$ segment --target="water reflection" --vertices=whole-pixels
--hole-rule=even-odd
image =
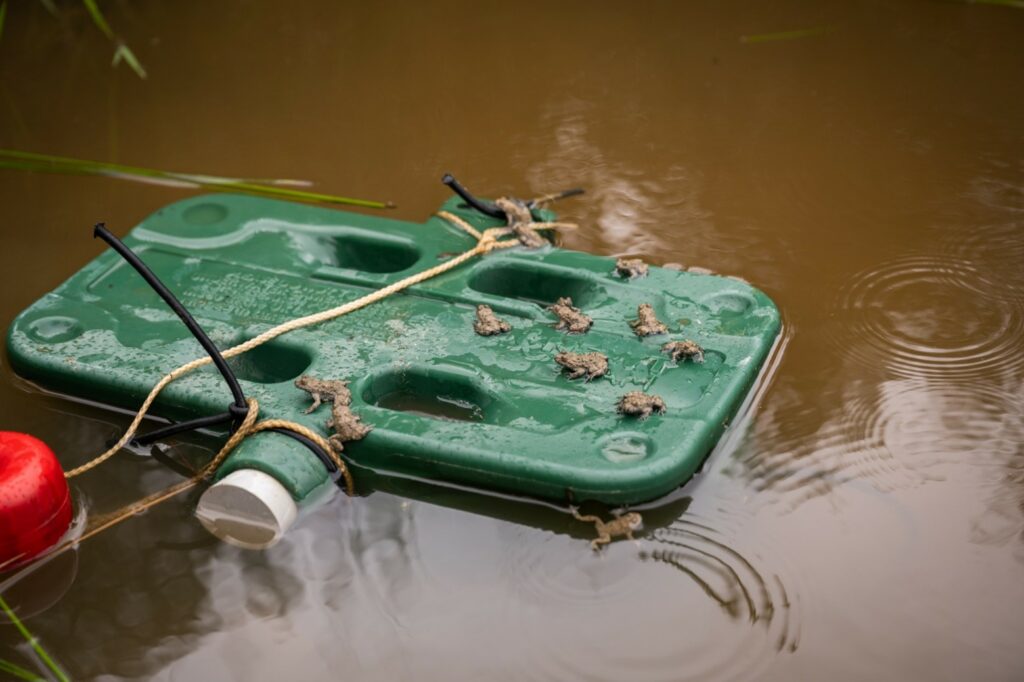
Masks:
[[[566,202],[557,208],[568,219],[578,221],[584,228],[580,234],[565,234],[565,245],[570,248],[598,249],[613,256],[640,255],[656,263],[666,262],[665,252],[685,253],[685,266],[701,268],[713,263],[716,270],[727,274],[743,269],[760,282],[770,281],[779,260],[769,257],[771,236],[751,225],[732,225],[728,241],[702,198],[703,178],[701,173],[675,159],[661,167],[636,167],[614,149],[600,145],[594,140],[607,132],[590,130],[600,113],[594,104],[580,99],[566,98],[552,103],[544,112],[545,125],[553,131],[551,143],[545,150],[546,159],[529,164],[527,177],[534,192],[548,191],[552,187],[578,185],[586,188],[588,199]],[[756,270],[749,269],[751,256],[760,263]]]

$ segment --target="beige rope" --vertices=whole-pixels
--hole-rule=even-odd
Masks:
[[[445,273],[478,255],[483,255],[491,251],[515,246],[519,243],[516,239],[498,241],[500,237],[512,234],[511,229],[506,227],[491,228],[480,232],[456,215],[443,211],[436,214],[476,238],[478,242],[473,248],[438,265],[410,276],[360,298],[333,308],[285,322],[243,343],[222,351],[222,357],[229,358],[242,354],[288,332],[325,322],[358,310],[422,282]],[[283,420],[268,420],[254,424],[259,405],[250,399],[250,409],[245,420],[201,473],[201,478],[208,478],[239,443],[252,433],[271,428],[282,427],[298,432],[321,446],[331,457],[345,478],[349,495],[354,489],[350,474],[334,448],[321,436],[301,425]],[[65,473],[65,478],[70,479],[87,472],[102,464],[125,446],[134,436],[143,419],[162,390],[172,382],[196,369],[213,362],[208,355],[180,366],[166,375],[153,387],[122,437],[106,451],[89,461]],[[577,226],[563,223],[537,223],[530,226],[534,229],[571,229]]]
[[[249,410],[241,425],[206,466],[192,477],[124,506],[116,511],[91,520],[83,534],[68,541],[55,549],[52,553],[59,553],[88,539],[116,525],[188,490],[212,476],[227,457],[246,437],[261,431],[278,428],[289,429],[309,438],[327,453],[338,468],[344,478],[348,495],[353,496],[355,492],[353,479],[346,465],[330,442],[314,431],[300,424],[281,419],[268,419],[256,423],[259,407],[256,400],[248,399]]]

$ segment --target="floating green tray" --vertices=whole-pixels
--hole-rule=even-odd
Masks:
[[[345,457],[377,474],[430,479],[559,500],[632,503],[653,499],[681,485],[697,470],[752,387],[780,329],[778,310],[763,293],[736,279],[653,268],[648,276],[627,281],[615,274],[612,259],[552,247],[534,251],[517,248],[495,252],[371,306],[322,325],[292,332],[231,361],[247,394],[259,400],[261,416],[291,419],[326,432],[329,405],[307,416],[308,395],[292,386],[298,375],[350,379],[354,411],[375,428],[363,441],[346,445]],[[288,319],[337,306],[471,248],[475,240],[437,216],[418,224],[252,197],[209,195],[168,205],[130,232],[125,241],[180,298],[219,347],[228,348]],[[134,410],[165,372],[204,354],[183,325],[126,263],[109,250],[23,312],[9,328],[8,351],[15,371],[48,389]],[[265,433],[248,438],[223,466],[220,475],[248,466],[274,475],[301,502],[330,479],[316,456],[282,434]],[[217,372],[208,366],[169,385],[152,411],[171,420],[223,412],[232,397]],[[560,350],[605,352],[611,364],[608,375],[588,383],[566,379],[552,358]],[[555,329],[555,319],[544,307],[565,295],[595,320],[589,333],[571,336]],[[631,389],[661,395],[668,412],[642,420],[616,414],[617,399]],[[483,302],[513,325],[512,333],[484,338],[473,332],[474,308]],[[641,303],[650,303],[671,334],[638,339],[628,325]],[[693,339],[706,349],[704,364],[674,363],[659,348],[669,340]],[[452,200],[443,207],[479,228],[500,224]]]

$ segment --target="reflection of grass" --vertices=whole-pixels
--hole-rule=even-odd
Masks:
[[[61,682],[68,682],[69,678],[22,622],[3,598],[0,596],[0,607],[15,626],[46,668],[52,673],[55,678]],[[21,667],[6,661],[0,661],[0,669],[11,674],[26,680],[38,680],[44,679]]]
[[[115,50],[112,63],[114,66],[123,61],[143,80],[147,77],[144,67],[124,41],[116,35],[106,20],[95,0],[81,0],[95,25],[115,46]],[[58,17],[58,10],[53,0],[39,0],[48,13],[55,17]],[[7,4],[6,0],[1,0],[0,5],[0,36],[2,36]]]
[[[28,670],[10,662],[0,659],[0,671],[8,674],[19,679],[26,680],[30,682],[46,682],[44,678]]]
[[[800,39],[822,35],[832,31],[834,27],[827,25],[786,31],[761,34],[741,36],[740,42],[746,44],[753,44],[769,42],[784,41]]]
[[[146,79],[147,75],[145,70],[129,47],[113,32],[99,8],[95,0],[82,0],[82,1],[94,23],[116,46],[112,64],[116,66],[119,62],[123,61],[142,79]]]
[[[20,170],[24,171],[107,176],[153,184],[262,195],[301,201],[352,205],[371,208],[389,208],[394,206],[390,203],[337,196],[307,191],[283,186],[307,184],[302,181],[290,180],[265,180],[241,178],[231,178],[160,170],[13,150],[0,149],[0,169]]]

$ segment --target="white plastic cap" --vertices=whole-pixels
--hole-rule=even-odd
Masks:
[[[296,519],[298,510],[289,492],[272,476],[254,469],[240,469],[228,475],[205,491],[198,502],[195,514],[205,528],[218,538],[230,544],[247,549],[263,549],[275,545]]]

